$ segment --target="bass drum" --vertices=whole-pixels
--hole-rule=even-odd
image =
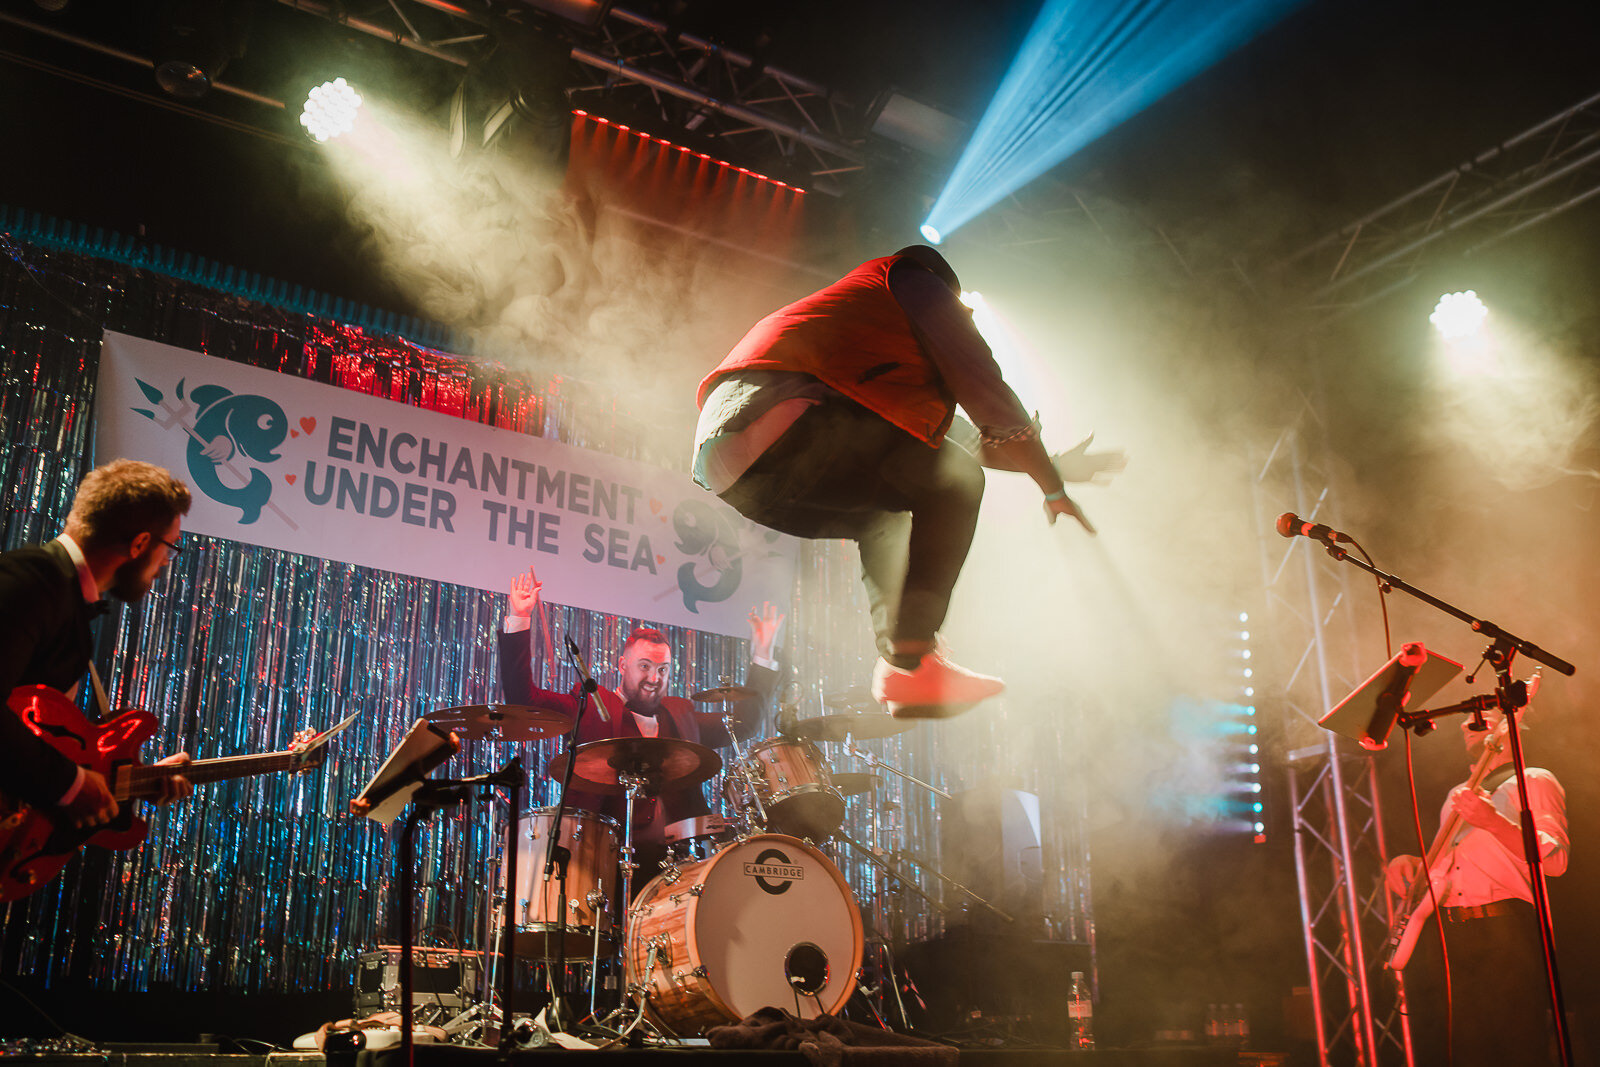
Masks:
[[[818,850],[796,838],[767,833],[727,846],[709,858],[657,876],[641,891],[629,913],[624,960],[629,987],[643,987],[647,1012],[670,1032],[686,1036],[739,1020],[767,1005],[781,1006],[806,1019],[837,1011],[850,999],[862,961],[863,929],[859,911],[841,872]]]

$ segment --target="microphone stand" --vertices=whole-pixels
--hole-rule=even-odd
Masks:
[[[569,635],[567,639],[569,650],[582,680],[574,725],[565,740],[564,749],[566,764],[553,823],[549,836],[543,873],[543,882],[547,886],[554,871],[557,878],[559,894],[556,904],[556,947],[554,973],[552,977],[548,1028],[553,1032],[566,1032],[569,1026],[566,972],[566,886],[571,850],[560,844],[567,802],[567,796],[574,774],[576,760],[575,751],[582,721],[591,696],[599,686],[585,668]],[[509,1033],[510,1021],[509,1013],[504,1021],[505,1033]],[[598,934],[599,916],[597,911],[595,922]]]
[[[1484,656],[1496,674],[1495,704],[1505,716],[1521,810],[1519,814],[1524,851],[1540,934],[1547,989],[1562,1066],[1571,1067],[1573,1060],[1565,1014],[1549,900],[1527,786],[1525,761],[1516,714],[1526,701],[1526,687],[1518,691],[1511,675],[1512,664],[1518,652],[1571,677],[1576,671],[1572,664],[1488,620],[1478,618],[1395,577],[1358,558],[1354,558],[1336,542],[1324,542],[1325,550],[1337,561],[1348,562],[1378,578],[1385,590],[1398,589],[1469,625],[1473,631],[1492,638]]]

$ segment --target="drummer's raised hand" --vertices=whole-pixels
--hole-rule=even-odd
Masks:
[[[751,659],[759,664],[766,666],[774,661],[774,651],[785,617],[771,602],[764,602],[760,610],[752,608],[749,617],[751,632]]]
[[[542,585],[535,576],[534,568],[530,566],[527,572],[515,576],[512,580],[508,596],[509,604],[508,612],[510,616],[520,618],[529,618],[538,601]]]

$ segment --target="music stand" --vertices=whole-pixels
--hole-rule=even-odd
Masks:
[[[1370,751],[1384,750],[1399,715],[1411,700],[1420,706],[1463,670],[1463,665],[1425,648],[1420,642],[1404,644],[1399,652],[1318,721],[1320,726],[1356,741]]]
[[[427,720],[419,717],[357,797],[350,802],[351,811],[388,827],[425,783],[427,773],[444,762],[459,750],[459,743],[450,732],[440,729]]]
[[[400,833],[400,860],[397,873],[397,894],[400,906],[401,1058],[405,1067],[414,1064],[413,999],[412,979],[414,928],[413,902],[414,832],[418,820],[466,799],[472,787],[504,786],[509,790],[511,815],[507,818],[508,886],[505,902],[505,981],[502,988],[501,1051],[509,1050],[511,1031],[513,951],[512,947],[513,887],[516,883],[516,828],[525,777],[520,757],[514,758],[498,772],[457,780],[430,780],[424,776],[460,749],[459,737],[424,719],[418,719],[361,793],[349,803],[351,811],[387,825],[408,803],[412,805]]]

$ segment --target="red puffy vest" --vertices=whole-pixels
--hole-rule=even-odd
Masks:
[[[889,271],[901,257],[892,256],[866,261],[838,281],[771,314],[757,323],[700,385],[696,401],[701,406],[720,377],[739,370],[782,370],[811,374],[834,389],[932,446],[938,446],[951,422],[956,405],[935,368],[914,337],[908,318],[888,287]]]

